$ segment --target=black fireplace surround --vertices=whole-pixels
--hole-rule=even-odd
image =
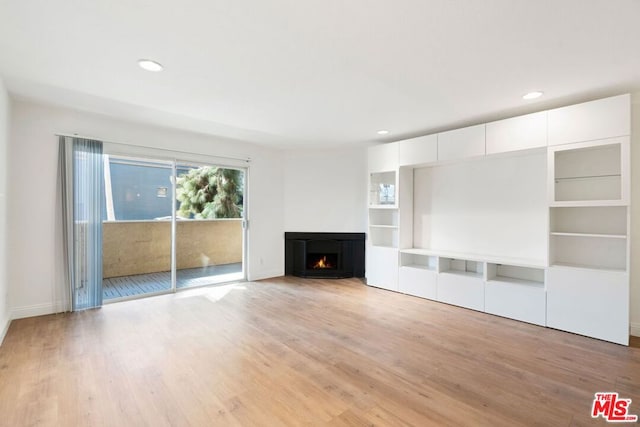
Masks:
[[[365,233],[332,233],[310,232],[285,232],[285,274],[308,278],[332,278],[365,277]]]

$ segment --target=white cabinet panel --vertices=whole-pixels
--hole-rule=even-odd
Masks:
[[[454,130],[438,134],[438,160],[443,161],[470,158],[485,155],[485,124],[478,125]]]
[[[630,94],[607,98],[556,109],[548,111],[548,145],[554,145],[630,135]]]
[[[436,300],[437,280],[437,272],[433,270],[429,270],[425,268],[421,268],[402,266],[399,271],[399,291],[411,295]]]
[[[547,326],[621,344],[628,345],[629,337],[629,297],[628,274],[620,272],[590,269],[551,267],[547,273]]]
[[[398,167],[399,150],[398,143],[387,143],[371,147],[368,150],[368,168],[369,172],[383,172],[396,170]]]
[[[486,154],[492,154],[547,146],[547,111],[541,112],[489,123],[486,126]]]
[[[484,311],[484,283],[482,278],[469,275],[454,273],[440,273],[438,277],[437,286],[437,300],[443,302],[468,308],[480,311]]]
[[[519,283],[514,280],[513,282],[492,280],[487,282],[485,286],[485,311],[488,313],[523,321],[543,326],[545,325],[546,309],[546,299],[544,287]]]
[[[425,164],[435,162],[438,160],[437,134],[405,140],[399,142],[399,162],[400,166]]]
[[[396,291],[398,290],[398,250],[394,248],[366,246],[366,272],[367,284],[373,286]]]

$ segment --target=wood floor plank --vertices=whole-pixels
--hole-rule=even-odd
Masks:
[[[634,339],[630,348],[366,286],[358,280],[307,280],[289,277],[221,286],[108,305],[98,310],[14,320],[0,349],[0,426],[101,426],[124,425],[159,426],[294,426],[303,425],[454,426],[562,426],[605,425],[604,419],[591,420],[590,409],[595,391],[615,391],[632,400],[631,413],[640,414],[640,342]],[[130,281],[114,286],[120,293]]]

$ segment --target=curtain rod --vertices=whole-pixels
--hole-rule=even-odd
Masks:
[[[192,152],[188,152],[163,148],[141,145],[131,144],[119,142],[109,141],[98,138],[75,134],[56,133],[55,136],[69,137],[76,138],[89,139],[99,141],[110,144],[151,149],[174,153],[182,154],[199,155],[223,159],[243,161],[247,163],[251,162],[251,157],[236,157],[216,155],[209,154],[203,153]]]

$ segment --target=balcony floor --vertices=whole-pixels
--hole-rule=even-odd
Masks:
[[[117,298],[130,297],[151,293],[167,291],[171,289],[171,272],[160,272],[103,279],[102,287],[103,291],[103,299],[106,300]],[[229,264],[187,269],[177,270],[177,281],[176,285],[178,289],[219,283],[242,279],[242,263]]]

